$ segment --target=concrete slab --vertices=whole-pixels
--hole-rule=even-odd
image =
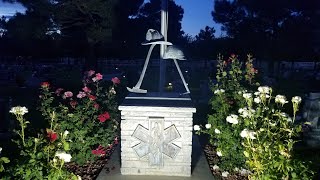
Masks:
[[[193,137],[192,158],[192,175],[189,177],[185,177],[163,176],[146,176],[140,175],[142,176],[136,175],[121,175],[120,170],[120,147],[119,145],[113,154],[112,154],[111,158],[104,168],[100,173],[97,179],[98,180],[105,180],[109,179],[116,180],[213,180],[214,178],[212,175],[210,170],[202,148],[199,143],[198,136],[194,135]],[[107,171],[108,167],[110,171],[108,174]]]

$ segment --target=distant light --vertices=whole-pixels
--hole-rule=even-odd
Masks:
[[[116,69],[117,70],[118,70],[117,66]]]
[[[172,86],[172,83],[170,82],[167,84],[170,86]]]
[[[188,86],[188,83],[185,84]]]
[[[127,77],[125,76],[124,74],[123,78]]]
[[[188,73],[188,70],[184,71],[187,73]]]

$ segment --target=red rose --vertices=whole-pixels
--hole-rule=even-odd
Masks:
[[[49,88],[50,84],[49,82],[42,82],[41,85],[42,88]]]
[[[110,80],[115,84],[120,84],[120,79],[117,77],[115,77]]]
[[[98,118],[98,119],[100,122],[104,122],[109,119],[110,119],[110,116],[108,112],[104,112],[104,113],[99,115]]]
[[[55,132],[51,130],[48,130],[47,128],[47,137],[49,138],[50,142],[55,142],[53,141],[57,140],[58,136],[59,135]]]
[[[97,99],[97,97],[93,95],[90,95],[89,93],[88,98],[92,101],[93,101]]]

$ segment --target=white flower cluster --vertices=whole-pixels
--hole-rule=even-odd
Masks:
[[[0,147],[0,154],[1,156],[2,148],[2,147]]]
[[[277,95],[275,98],[275,102],[278,103],[282,104],[283,105],[289,102],[287,101],[285,96],[283,95]]]
[[[16,106],[17,107],[12,107],[10,111],[9,112],[16,115],[23,115],[27,113],[28,113],[28,109],[26,107]]]
[[[214,94],[221,94],[225,92],[225,90],[223,89],[218,89],[214,91]]]
[[[267,86],[260,86],[259,88],[258,86],[258,90],[260,93],[267,94],[271,94],[269,93],[273,90],[269,87]]]
[[[256,139],[255,135],[258,134],[256,132],[245,129],[240,133],[240,136],[243,138]]]
[[[250,109],[247,107],[243,108],[241,108],[238,110],[238,114],[239,113],[241,117],[245,118],[249,117],[247,118],[251,118],[255,112],[255,110],[251,108]]]
[[[206,129],[210,129],[211,128],[211,124],[207,124],[205,125]]]
[[[298,104],[302,101],[300,100],[302,100],[300,96],[295,96],[292,98],[292,102]]]
[[[245,99],[249,99],[252,98],[252,94],[250,93],[244,93],[243,96]]]
[[[238,118],[238,116],[233,114],[229,115],[231,116],[227,116],[226,121],[232,124],[238,124],[239,123]]]
[[[258,104],[261,103],[261,98],[259,97],[255,97],[254,100],[254,102]]]
[[[66,153],[67,152],[61,151],[57,151],[55,155],[57,157],[65,162],[70,162],[72,157],[71,155]]]

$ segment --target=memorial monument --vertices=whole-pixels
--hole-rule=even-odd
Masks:
[[[191,176],[192,133],[193,127],[193,113],[197,112],[193,105],[190,96],[190,91],[179,66],[177,60],[185,60],[183,52],[172,44],[166,40],[165,32],[160,33],[153,29],[149,29],[146,34],[146,41],[141,44],[150,46],[138,83],[133,87],[127,87],[129,94],[124,101],[119,107],[121,111],[121,175],[154,175],[177,176]],[[160,88],[158,92],[149,92],[141,87],[142,82],[145,77],[146,72],[152,51],[157,44],[161,46],[160,57],[160,61],[173,60],[181,80],[185,88],[186,92],[178,92],[164,93]],[[166,8],[162,8],[162,21],[167,20],[166,15]],[[161,83],[165,77],[160,77],[160,83],[159,87],[162,88]],[[168,29],[161,27],[162,31]],[[165,21],[162,25],[168,24]],[[162,2],[163,6],[167,3]]]

